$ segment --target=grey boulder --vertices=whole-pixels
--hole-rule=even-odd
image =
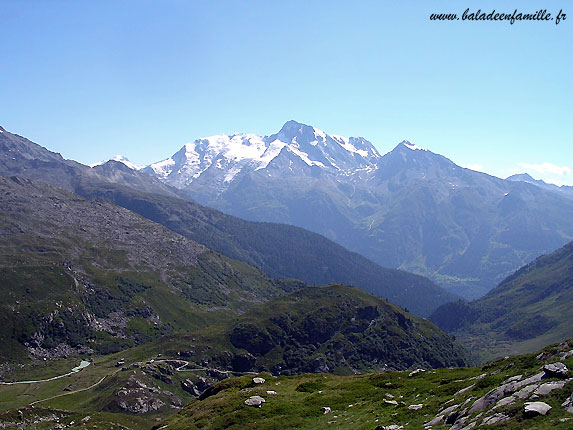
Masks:
[[[260,396],[259,396],[255,395],[257,396],[252,396],[245,400],[244,404],[248,406],[259,407],[265,402],[265,399]]]
[[[526,416],[546,415],[549,410],[553,408],[544,402],[526,402],[525,405],[525,412]]]

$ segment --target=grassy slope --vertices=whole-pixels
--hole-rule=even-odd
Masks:
[[[307,375],[273,378],[263,374],[267,381],[261,385],[254,385],[250,376],[222,382],[219,387],[220,391],[204,400],[194,400],[181,413],[169,419],[167,429],[239,429],[243,428],[264,429],[299,428],[310,429],[327,427],[353,429],[372,429],[378,425],[396,424],[415,429],[422,428],[424,423],[430,421],[444,405],[458,404],[471,397],[477,398],[496,387],[509,377],[521,374],[527,376],[537,373],[544,362],[551,362],[558,359],[558,352],[570,349],[573,343],[568,346],[546,348],[547,355],[543,361],[536,359],[534,354],[498,361],[480,368],[441,369],[422,373],[410,377],[408,372],[394,372],[341,377],[329,375]],[[504,423],[503,428],[510,429],[534,428],[539,429],[570,429],[570,422],[560,422],[559,418],[573,418],[560,405],[571,392],[571,382],[566,389],[557,391],[540,399],[554,407],[546,417],[526,419],[523,413],[523,401],[498,409],[512,417],[509,422]],[[242,402],[252,395],[260,395],[267,400],[260,409],[246,406]],[[475,383],[474,387],[465,393],[454,397],[454,393]],[[408,405],[424,404],[421,410],[409,410]],[[387,394],[391,395],[399,404],[395,406],[383,402],[391,399]],[[333,413],[323,414],[320,409],[325,406],[330,407]],[[569,358],[566,362],[570,369],[573,365],[573,359]],[[486,373],[485,378],[479,380],[471,379]],[[450,426],[436,425],[432,428],[449,428]],[[267,390],[277,391],[276,395],[267,394]]]
[[[232,258],[244,261],[257,267],[270,276],[277,278],[297,278],[316,285],[338,282],[356,286],[407,308],[417,315],[426,316],[439,305],[452,300],[455,296],[438,287],[426,278],[402,271],[384,268],[362,256],[352,252],[318,234],[291,225],[245,221],[191,202],[167,196],[146,193],[112,184],[94,186],[88,183],[84,183],[75,190],[86,197],[106,200],[131,210],[165,226],[174,231]]]
[[[0,409],[13,409],[28,405],[34,401],[45,399],[36,406],[69,410],[74,417],[90,415],[98,422],[114,415],[123,424],[139,422],[134,428],[145,428],[142,423],[149,425],[157,418],[164,418],[178,409],[168,409],[138,417],[123,413],[110,414],[108,405],[116,398],[115,391],[126,383],[131,374],[143,371],[153,376],[155,364],[146,364],[152,357],[156,360],[180,360],[184,358],[190,362],[186,368],[205,370],[176,372],[171,375],[172,385],[160,380],[152,380],[156,386],[174,393],[185,403],[193,399],[181,389],[180,382],[184,379],[212,375],[208,369],[233,370],[231,359],[234,354],[248,354],[241,348],[234,346],[231,337],[234,328],[246,325],[256,325],[266,332],[272,332],[277,346],[268,354],[254,354],[259,360],[258,368],[269,368],[281,361],[279,353],[294,347],[301,353],[293,366],[302,363],[312,363],[317,355],[326,356],[326,363],[331,364],[326,346],[334,342],[340,350],[362,353],[362,362],[351,356],[346,357],[351,366],[362,370],[379,368],[383,364],[376,359],[392,358],[391,365],[402,368],[417,365],[445,360],[447,365],[464,359],[456,350],[449,338],[427,322],[406,313],[398,307],[355,288],[342,286],[328,286],[302,289],[259,306],[252,311],[226,322],[221,322],[190,333],[172,335],[114,354],[95,358],[94,363],[79,373],[53,381],[26,385],[0,386]],[[77,363],[71,359],[51,362],[39,362],[12,372],[9,381],[39,379],[65,373]],[[300,338],[308,336],[314,337],[313,330],[320,334],[329,333],[330,337],[321,340]],[[75,393],[78,389],[89,387],[105,376],[104,382],[90,389]],[[126,362],[126,366],[114,367],[120,358]],[[290,322],[286,326],[275,323],[286,319]],[[380,315],[371,314],[376,307]],[[329,324],[336,326],[333,331],[329,329]],[[341,372],[343,366],[332,369]],[[346,372],[353,371],[348,366]]]
[[[86,200],[63,190],[25,180],[0,178],[1,225],[0,230],[0,283],[6,294],[0,306],[0,356],[3,360],[24,358],[26,354],[23,343],[36,344],[49,349],[62,342],[74,347],[81,345],[94,347],[98,353],[109,352],[180,330],[191,330],[228,317],[230,312],[243,311],[256,303],[283,292],[287,285],[272,281],[255,268],[244,263],[227,258],[144,218],[111,204]],[[120,329],[95,330],[94,322],[97,318]]]
[[[339,373],[350,373],[375,368],[403,369],[414,366],[437,367],[466,364],[465,354],[455,346],[450,338],[426,321],[406,313],[395,305],[355,288],[338,285],[302,289],[258,307],[236,319],[229,328],[229,337],[234,346],[244,348],[259,358],[267,369],[281,368],[296,372],[313,371],[311,363],[323,360],[330,370]]]

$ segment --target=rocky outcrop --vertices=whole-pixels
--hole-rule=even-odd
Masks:
[[[544,372],[551,376],[553,376],[561,378],[565,378],[568,376],[569,372],[568,368],[564,364],[560,362],[555,362],[557,363],[548,364],[543,367]]]
[[[524,375],[516,375],[506,379],[498,386],[477,399],[471,396],[463,402],[454,404],[438,412],[436,416],[426,423],[425,427],[441,424],[451,425],[450,430],[466,430],[488,425],[496,425],[509,420],[516,411],[515,406],[522,404],[525,418],[529,418],[537,415],[546,415],[551,410],[551,406],[539,399],[551,395],[557,391],[566,389],[571,386],[573,378],[564,379],[569,375],[569,371],[563,363],[557,362],[544,365],[538,372],[524,378]],[[473,390],[476,384],[457,391],[451,401],[458,400],[460,396]],[[573,394],[561,406],[573,414]],[[493,371],[490,376],[494,376],[498,371]],[[538,356],[539,360],[547,358]]]
[[[180,399],[175,395],[169,391],[163,390],[153,384],[151,380],[141,372],[134,372],[134,374],[130,375],[127,382],[123,387],[119,388],[114,391],[113,398],[105,409],[112,411],[120,411],[135,414],[143,414],[157,411],[168,408],[179,408],[183,405]]]
[[[196,382],[191,381],[190,379],[186,379],[181,382],[181,386],[183,390],[187,392],[193,396],[198,397],[209,388],[213,386],[206,379],[202,377],[198,377]]]

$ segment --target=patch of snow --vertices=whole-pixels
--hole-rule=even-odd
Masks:
[[[224,182],[231,182],[234,178],[242,169],[241,167],[233,167],[233,168],[229,170],[226,174],[224,178]]]
[[[172,169],[172,168],[175,164],[175,162],[172,157],[150,165],[149,167],[159,176],[163,178],[165,178],[171,173]]]
[[[260,164],[255,170],[266,168],[270,162],[277,156],[279,156],[280,151],[288,144],[278,139],[276,139],[270,143],[260,158]]]
[[[125,156],[119,155],[114,156],[111,160],[120,162],[127,166],[128,167],[134,170],[139,170],[143,168],[143,166],[138,166],[133,163],[127,158]]]
[[[326,166],[322,163],[317,161],[313,161],[309,158],[308,154],[304,152],[299,150],[296,146],[290,146],[286,148],[303,160],[307,165],[311,166],[316,165],[321,167],[325,167]]]
[[[360,150],[350,143],[350,139],[342,136],[336,135],[331,135],[332,138],[341,146],[347,151],[353,153],[357,154],[363,157],[367,157],[368,155],[368,151],[364,150]]]
[[[313,129],[314,135],[317,141],[319,140],[326,141],[326,133],[325,133],[321,130],[317,129],[313,127]]]
[[[122,155],[115,155],[114,157],[106,161],[102,161],[95,163],[89,165],[89,167],[95,167],[104,164],[108,161],[115,161],[120,162],[125,165],[131,169],[135,170],[139,170],[143,168],[143,166],[138,166],[131,162],[129,159]]]
[[[340,142],[345,143],[349,143],[349,138],[343,136],[337,135],[331,135],[331,139],[332,138],[336,141],[340,143]]]
[[[408,141],[404,141],[402,142],[405,147],[411,150],[415,150],[428,151],[428,149],[421,147],[412,143]]]

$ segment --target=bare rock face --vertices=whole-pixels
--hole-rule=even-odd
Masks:
[[[526,402],[525,405],[525,412],[526,416],[546,415],[549,410],[553,408],[544,402]]]
[[[470,415],[475,412],[487,409],[505,397],[512,394],[516,391],[522,388],[540,381],[544,376],[546,372],[541,372],[531,377],[523,380],[518,381],[515,379],[521,379],[521,374],[520,377],[509,378],[504,384],[490,391],[474,402],[469,412]]]
[[[543,367],[543,370],[550,376],[556,377],[565,378],[568,376],[569,371],[567,367],[562,363],[560,362],[555,362],[557,363],[548,364]]]
[[[201,393],[197,387],[191,380],[187,379],[186,379],[182,381],[181,380],[181,385],[182,389],[192,395],[192,396],[199,397]]]
[[[565,386],[567,381],[551,381],[553,382],[548,382],[540,385],[534,392],[535,395],[542,396],[548,395],[550,392],[556,389],[561,389]]]

